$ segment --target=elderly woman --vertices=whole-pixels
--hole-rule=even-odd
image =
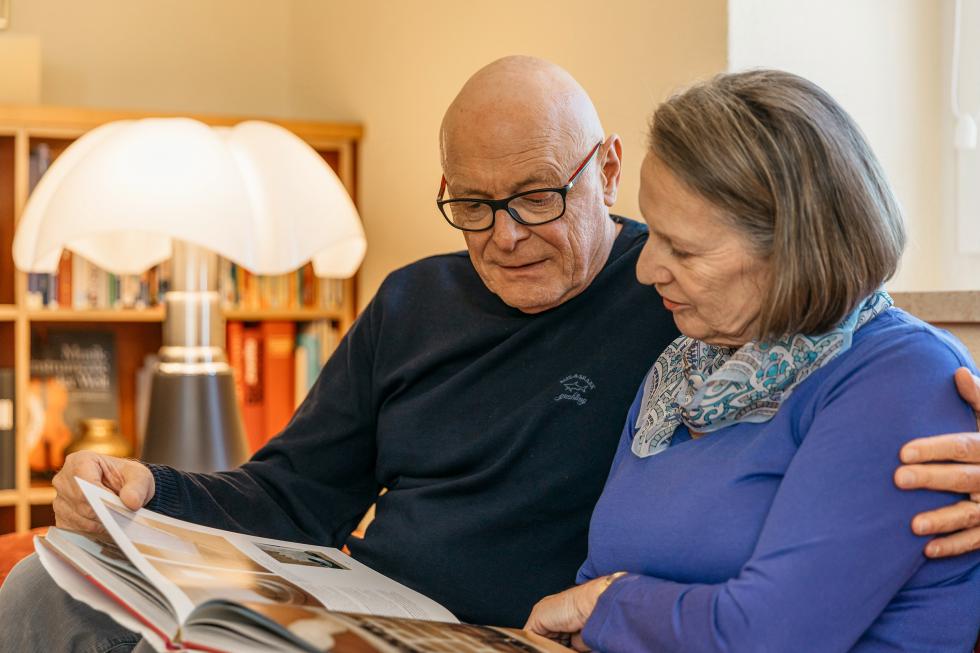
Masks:
[[[640,281],[655,286],[683,334],[658,359],[631,407],[617,456],[591,522],[589,555],[579,573],[580,586],[538,602],[527,628],[554,637],[571,635],[574,646],[610,652],[807,651],[967,651],[980,629],[980,554],[928,562],[908,524],[913,514],[949,503],[951,496],[925,491],[904,495],[891,483],[896,454],[908,435],[973,430],[975,416],[951,393],[950,380],[956,367],[974,365],[957,341],[894,307],[881,286],[896,270],[905,239],[900,212],[876,160],[853,121],[824,91],[797,76],[772,70],[722,75],[677,95],[658,108],[652,120],[649,152],[642,166],[640,205],[651,234],[636,269]]]

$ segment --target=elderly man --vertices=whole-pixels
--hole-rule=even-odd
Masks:
[[[431,257],[392,273],[327,364],[313,390],[285,430],[242,467],[230,472],[206,475],[77,453],[56,479],[58,524],[86,530],[97,527],[72,478],[75,474],[108,486],[133,508],[142,506],[208,525],[266,536],[338,546],[346,544],[357,559],[441,602],[463,620],[519,626],[536,599],[570,585],[585,554],[588,518],[605,480],[627,406],[649,365],[678,333],[654,290],[636,283],[634,267],[647,234],[637,223],[610,215],[620,177],[621,141],[605,134],[588,96],[565,71],[537,59],[513,56],[488,65],[470,79],[447,111],[440,134],[444,173],[438,208],[453,226],[463,230],[468,252]],[[1,650],[120,650],[138,639],[54,588],[34,558],[19,566],[0,595]],[[918,463],[934,458],[976,457],[977,439],[918,442]],[[978,525],[968,505],[928,516],[935,532]],[[944,465],[903,469],[934,488],[949,483]],[[363,540],[348,537],[365,510],[377,498],[377,515]],[[974,468],[963,466],[961,490],[980,491]],[[956,535],[948,544],[966,550],[975,533]],[[52,614],[64,614],[65,628],[50,628]]]

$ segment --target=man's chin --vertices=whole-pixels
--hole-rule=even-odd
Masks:
[[[539,313],[553,308],[561,303],[561,293],[556,292],[550,293],[542,293],[540,288],[536,288],[536,292],[523,293],[506,290],[496,293],[504,303],[513,308],[529,314]]]

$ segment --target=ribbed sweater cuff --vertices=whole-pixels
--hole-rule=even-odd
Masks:
[[[154,478],[155,488],[154,495],[144,508],[172,516],[179,516],[181,512],[181,503],[179,497],[179,480],[178,473],[173,469],[165,465],[147,464]]]

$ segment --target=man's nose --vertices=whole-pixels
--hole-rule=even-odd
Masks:
[[[642,250],[637,262],[636,275],[639,282],[645,285],[665,285],[673,281],[673,276],[668,267],[664,265],[661,259],[663,254],[655,244],[648,240]]]
[[[503,251],[513,251],[519,242],[527,238],[531,235],[530,229],[525,225],[519,223],[509,214],[508,210],[503,209],[499,209],[495,215],[494,225],[492,229],[492,238],[496,247]]]

